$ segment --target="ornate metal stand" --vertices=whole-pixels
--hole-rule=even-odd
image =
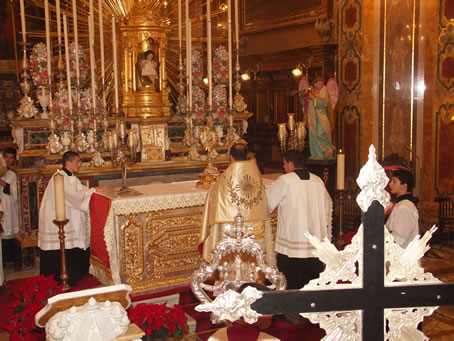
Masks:
[[[306,135],[306,130],[303,122],[295,122],[295,113],[288,113],[288,123],[278,123],[278,138],[280,142],[281,151],[284,153],[288,150],[297,149],[302,152],[304,148],[304,142]],[[286,132],[288,127],[289,134]]]
[[[338,231],[338,235],[336,239],[335,243],[339,250],[344,248],[344,244],[343,235],[344,235],[343,230],[343,213],[344,195],[346,191],[337,189],[336,192],[338,198],[339,208],[339,217],[338,224],[339,222]]]
[[[68,283],[68,277],[66,265],[65,244],[65,236],[64,227],[69,221],[70,220],[66,219],[62,221],[53,220],[53,223],[57,225],[59,229],[60,251],[61,268],[61,272],[60,279],[62,280],[63,284],[63,290],[67,292],[70,288],[70,287]]]

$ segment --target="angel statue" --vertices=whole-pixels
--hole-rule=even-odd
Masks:
[[[330,78],[325,86],[322,78],[317,76],[313,81],[313,87],[310,86],[307,77],[303,77],[299,84],[299,90],[304,113],[307,115],[307,121],[309,137],[309,143],[311,158],[316,159],[329,159],[334,158],[335,153],[335,149],[332,142],[332,135],[334,124],[334,111],[339,95],[338,85],[334,78]]]

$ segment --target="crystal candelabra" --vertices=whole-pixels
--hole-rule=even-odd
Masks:
[[[278,123],[278,136],[282,153],[285,153],[287,150],[296,149],[303,152],[304,146],[304,142],[306,135],[306,130],[304,122],[295,122],[294,113],[288,113],[288,123]],[[287,129],[289,132],[288,134]]]
[[[128,135],[126,133],[126,129],[125,122],[117,117],[117,121],[114,129],[107,133],[108,148],[111,153],[112,166],[115,167],[121,166],[122,182],[121,188],[117,189],[117,193],[123,195],[129,195],[138,192],[126,186],[127,185],[127,166],[137,161],[137,149],[139,141],[138,136],[137,129],[133,128],[129,130]]]

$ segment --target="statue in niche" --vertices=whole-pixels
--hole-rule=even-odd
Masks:
[[[149,88],[155,91],[157,90],[159,81],[159,72],[157,59],[153,50],[148,50],[143,52],[138,55],[137,64],[136,64],[139,75],[139,87],[145,88]]]

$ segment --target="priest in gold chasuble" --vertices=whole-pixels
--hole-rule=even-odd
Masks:
[[[207,262],[211,262],[212,258],[211,252],[222,239],[224,230],[228,224],[233,224],[234,218],[239,211],[244,218],[245,226],[252,225],[256,239],[266,252],[266,262],[271,265],[275,264],[275,258],[273,236],[271,226],[270,215],[268,212],[267,201],[262,177],[255,160],[246,160],[244,161],[233,161],[222,175],[218,179],[216,183],[210,187],[206,200],[199,245],[203,244],[202,258]]]

